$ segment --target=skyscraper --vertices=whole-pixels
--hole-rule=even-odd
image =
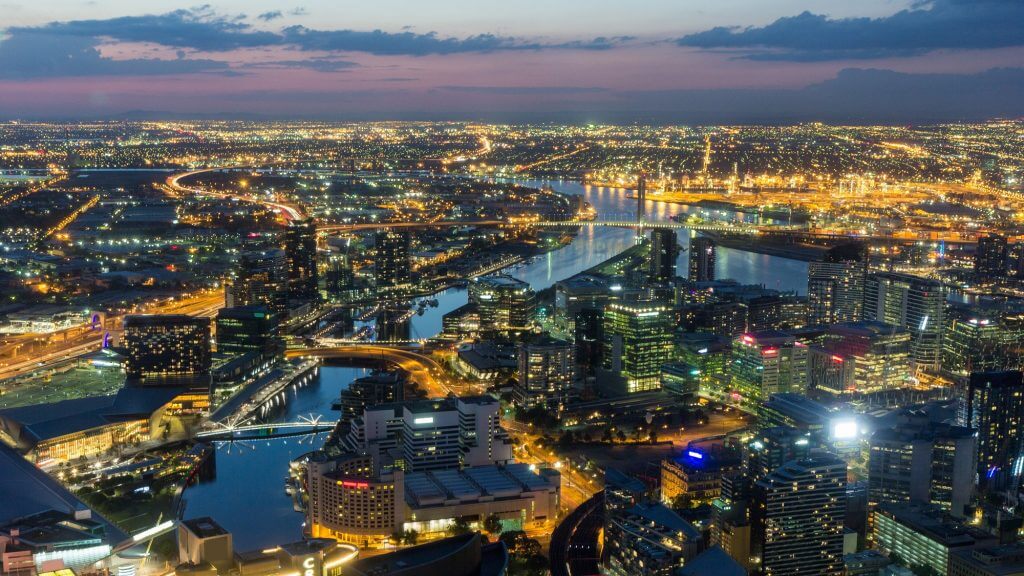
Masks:
[[[574,380],[574,357],[573,344],[544,335],[529,340],[520,344],[518,350],[518,379],[513,387],[513,397],[517,405],[527,407],[542,405],[549,409],[559,411],[567,404]]]
[[[124,341],[127,354],[123,365],[128,379],[137,379],[144,385],[187,380],[209,379],[211,364],[210,339],[210,321],[206,318],[183,315],[128,315],[124,321]]]
[[[971,374],[961,405],[961,420],[964,425],[977,430],[978,451],[977,468],[982,485],[1005,487],[1016,484],[1019,480],[1024,462],[1024,382],[1021,371],[981,372]]]
[[[1024,312],[1018,309],[1000,307],[990,310],[975,306],[952,308],[942,342],[942,372],[961,381],[971,373],[1022,369],[1024,365]]]
[[[677,237],[675,231],[668,229],[654,229],[651,233],[651,247],[649,259],[649,276],[652,282],[668,282],[676,276],[676,262],[678,254]]]
[[[699,236],[695,236],[690,239],[688,263],[689,263],[689,281],[698,282],[713,281],[715,277],[716,247],[714,241],[710,238]]]
[[[661,366],[671,358],[673,337],[672,315],[668,308],[650,303],[611,303],[604,310],[604,347],[603,356],[604,368],[619,376],[621,385],[617,392],[625,394],[655,390],[660,387]]]
[[[809,349],[787,333],[776,331],[765,331],[740,336],[733,341],[732,351],[733,363],[731,367],[734,393],[731,399],[739,401],[744,409],[753,411],[773,394],[782,392],[805,393],[807,387]]]
[[[907,329],[911,334],[911,358],[917,368],[938,369],[946,311],[946,289],[940,281],[899,273],[876,273],[870,275],[865,283],[864,296],[864,319],[882,322]]]
[[[316,225],[312,219],[290,221],[285,233],[285,248],[287,261],[288,299],[292,301],[305,302],[316,301],[319,297],[317,259]]]
[[[283,314],[287,308],[286,256],[280,249],[270,251],[244,254],[239,261],[236,277],[226,288],[225,307],[260,305],[265,306],[274,313]]]
[[[279,328],[279,317],[263,306],[245,306],[240,307],[223,308],[219,310],[216,319],[216,340],[218,353],[236,355],[252,354],[256,358],[270,358],[283,348],[278,332]]]
[[[973,429],[930,421],[927,414],[908,411],[900,415],[891,427],[878,429],[870,436],[868,496],[871,503],[914,503],[940,506],[954,516],[963,517],[972,497],[975,473],[976,438]]]
[[[822,261],[810,262],[808,266],[808,324],[831,324],[839,322],[850,322],[860,320],[862,315],[862,303],[864,296],[865,277],[868,269],[868,260],[865,246],[858,243],[837,246],[829,250]]]
[[[975,255],[974,268],[975,277],[979,282],[987,284],[995,282],[1005,277],[1007,272],[1008,243],[1006,237],[996,234],[989,234],[979,238]]]
[[[533,324],[536,305],[536,295],[528,283],[505,274],[478,278],[469,284],[469,301],[477,305],[480,319],[480,330],[517,333],[529,329]]]
[[[385,229],[377,232],[375,240],[375,279],[378,290],[387,291],[393,291],[407,288],[411,282],[411,266],[409,250],[410,246],[410,238],[407,232],[391,229]]]
[[[760,560],[760,573],[766,576],[838,576],[843,574],[843,532],[847,495],[847,468],[844,462],[831,455],[821,455],[788,462],[753,484],[751,513],[751,541],[752,555]]]
[[[866,321],[832,325],[826,333],[824,341],[811,349],[810,368],[810,384],[811,388],[838,395],[845,394],[860,394],[896,389],[906,385],[911,374],[909,358],[910,344],[910,333],[903,328],[874,321]]]

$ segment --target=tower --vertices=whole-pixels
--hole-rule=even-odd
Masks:
[[[711,238],[697,236],[690,239],[689,266],[689,279],[694,282],[700,282],[713,281],[715,277],[716,245]]]
[[[312,219],[290,221],[285,233],[285,248],[287,263],[287,294],[289,300],[302,301],[314,301],[319,298],[317,260],[316,225]]]

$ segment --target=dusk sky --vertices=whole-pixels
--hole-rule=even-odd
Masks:
[[[191,7],[167,0],[43,0],[0,2],[0,118],[208,117],[535,120],[583,122],[780,122],[814,120],[849,122],[978,119],[1024,115],[1024,3],[1020,0],[715,0],[488,0],[464,1],[380,0],[373,2],[235,0]]]

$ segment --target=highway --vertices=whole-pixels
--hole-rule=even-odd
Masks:
[[[261,204],[281,214],[286,221],[303,220],[306,216],[301,207],[290,203],[279,202],[257,198],[236,193],[223,193],[197,188],[192,188],[181,185],[180,180],[200,174],[231,168],[207,168],[174,175],[167,178],[166,185],[174,192],[180,194],[208,195],[228,199],[237,199],[247,202]]]

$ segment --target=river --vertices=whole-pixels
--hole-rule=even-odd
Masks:
[[[268,547],[300,539],[303,517],[293,510],[291,500],[283,491],[290,460],[318,446],[322,440],[322,435],[301,440],[293,438],[218,445],[216,455],[217,479],[190,487],[185,492],[186,507],[184,518],[211,516],[232,533],[237,550],[249,550]],[[603,262],[634,243],[634,230],[602,227],[584,227],[571,244],[538,257],[529,264],[507,272],[527,282],[537,291]],[[742,283],[764,284],[772,288],[805,293],[808,263],[783,258],[720,247],[717,252],[716,277],[736,279]],[[295,391],[275,421],[293,421],[310,414],[337,418],[330,405],[348,383],[366,372],[362,369],[324,366],[317,380],[307,387]],[[582,194],[595,207],[601,217],[628,219],[635,216],[636,200],[628,197],[628,190],[586,186],[570,181],[522,180],[520,184],[537,187],[548,185],[561,193]],[[438,306],[426,308],[423,315],[412,316],[411,333],[414,338],[430,337],[440,332],[442,315],[468,302],[464,289],[451,289],[437,295]],[[699,213],[705,218],[750,220],[748,215],[648,201],[645,210],[648,220],[663,220],[680,213]],[[678,263],[678,273],[687,275],[687,253],[682,253]]]

